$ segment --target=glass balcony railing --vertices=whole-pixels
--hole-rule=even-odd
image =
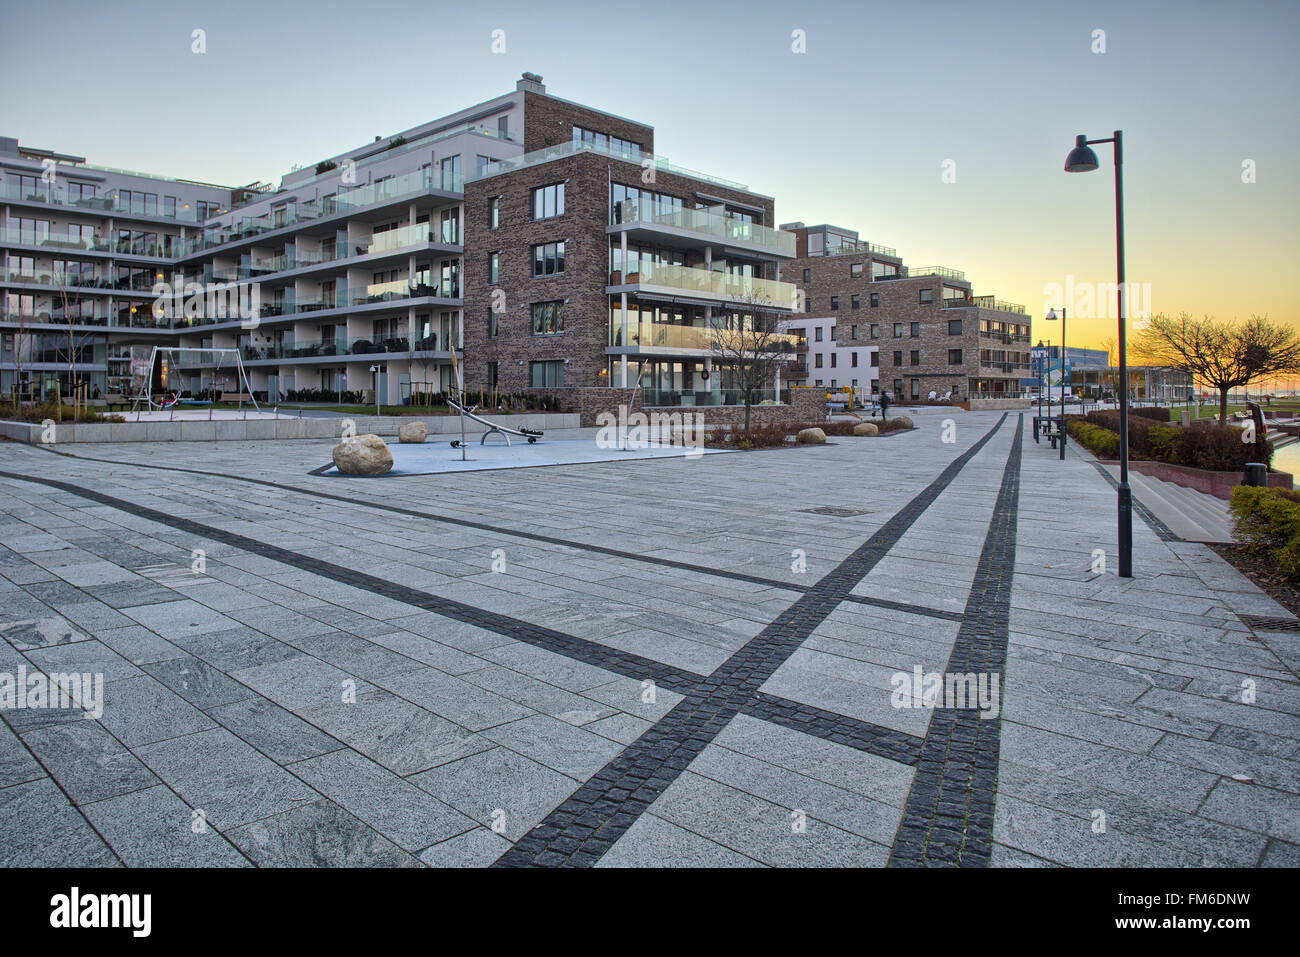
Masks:
[[[348,301],[352,305],[362,305],[399,299],[423,297],[459,298],[459,285],[451,282],[437,283],[418,278],[414,280],[402,279],[388,282],[368,284],[364,291],[355,293]]]
[[[435,188],[458,192],[463,188],[459,176],[446,183],[432,168],[390,178],[378,183],[360,187],[316,201],[292,203],[274,212],[255,217],[241,217],[231,224],[208,227],[203,236],[191,240],[184,249],[184,255],[192,255],[202,251],[302,223],[385,204],[406,196]]]
[[[469,177],[469,181],[485,179],[505,173],[542,164],[583,152],[590,152],[633,163],[643,167],[671,173],[740,191],[749,192],[748,187],[741,183],[713,176],[673,164],[664,156],[637,150],[630,150],[592,143],[570,141],[516,157],[486,164],[478,175]]]
[[[617,271],[611,271],[610,285],[633,284],[663,287],[683,292],[732,301],[792,310],[796,304],[797,288],[794,284],[684,266],[649,264],[641,262],[634,271],[624,275]]]
[[[898,258],[896,248],[886,246],[865,241],[856,241],[844,239],[832,242],[826,245],[824,256],[834,257],[846,255],[863,255],[872,254],[886,256],[892,258]]]
[[[933,276],[961,281],[965,281],[965,272],[942,266],[925,266],[923,267],[905,267],[906,278],[915,278]]]
[[[433,231],[427,223],[414,226],[407,226],[375,233],[369,245],[369,254],[381,254],[397,249],[424,244],[435,241]]]
[[[6,183],[0,186],[0,199],[45,203],[79,209],[99,215],[115,214],[164,219],[188,223],[198,223],[197,208],[186,208],[184,204],[179,204],[174,212],[165,212],[166,208],[158,203],[156,195],[151,199],[132,196],[129,201],[121,199],[119,194],[111,191],[103,195],[88,197],[68,194],[67,189],[41,182],[34,188],[23,189],[18,183]]]
[[[725,242],[755,245],[770,253],[793,258],[796,253],[796,238],[793,233],[753,224],[740,219],[719,215],[708,210],[676,210],[664,214],[647,206],[627,199],[614,205],[611,219],[614,224],[636,223],[654,226],[664,226],[693,232]]]
[[[261,345],[245,345],[240,348],[243,361],[252,362],[292,359],[326,358],[353,355],[366,355],[382,353],[409,353],[414,349],[422,351],[436,349],[436,337],[420,340],[413,344],[404,332],[392,335],[301,341],[291,341]]]
[[[697,326],[687,326],[668,323],[630,322],[628,326],[628,346],[716,352],[723,350],[736,351],[743,346],[747,352],[754,352],[753,338],[747,342],[741,337],[754,334]],[[799,337],[794,334],[766,334],[762,341],[763,347],[775,354],[789,354],[793,360],[798,348]],[[610,329],[609,344],[616,347],[624,345],[621,323],[613,322]]]

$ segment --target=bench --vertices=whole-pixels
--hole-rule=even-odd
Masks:
[[[252,403],[253,399],[248,393],[223,393],[220,401],[224,403]]]
[[[116,407],[128,408],[132,405],[133,397],[128,397],[119,393],[107,393],[102,396],[102,400],[104,404],[110,411]]]

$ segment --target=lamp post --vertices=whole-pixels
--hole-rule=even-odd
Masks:
[[[1122,386],[1119,392],[1120,430],[1120,479],[1117,492],[1118,520],[1119,577],[1132,577],[1132,495],[1128,477],[1128,383],[1126,349],[1125,289],[1125,267],[1122,176],[1122,131],[1116,130],[1111,138],[1090,140],[1083,134],[1077,135],[1075,147],[1070,151],[1064,165],[1065,172],[1087,172],[1099,169],[1099,160],[1089,144],[1113,143],[1115,179],[1116,234],[1118,293],[1118,344],[1119,374]]]
[[[1061,416],[1059,442],[1060,460],[1064,461],[1065,455],[1066,434],[1065,423],[1065,394],[1067,361],[1066,352],[1066,309],[1063,305],[1060,317],[1062,324],[1061,351],[1062,355],[1061,400]],[[1050,309],[1045,317],[1046,321],[1054,321],[1058,318],[1054,309]]]

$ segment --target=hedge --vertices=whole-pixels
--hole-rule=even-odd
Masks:
[[[1116,432],[1080,419],[1068,419],[1067,424],[1067,431],[1069,435],[1087,448],[1100,458],[1109,459],[1117,458],[1119,454],[1119,436]]]
[[[1157,421],[1166,422],[1171,421],[1170,409],[1166,407],[1129,407],[1129,415]]]
[[[1279,570],[1292,580],[1300,580],[1300,491],[1252,486],[1239,486],[1233,490],[1230,506],[1235,521],[1238,540],[1250,548],[1267,554],[1276,562]]]
[[[1271,442],[1258,435],[1254,443],[1242,442],[1243,429],[1211,422],[1198,422],[1186,428],[1175,425],[1165,426],[1143,418],[1130,416],[1128,424],[1130,454],[1136,458],[1213,471],[1244,471],[1245,465],[1252,462],[1271,463],[1273,451]],[[1110,410],[1088,412],[1085,422],[1119,434],[1119,412]]]

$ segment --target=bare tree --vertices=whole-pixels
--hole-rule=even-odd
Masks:
[[[1108,377],[1110,381],[1113,396],[1118,400],[1118,394],[1116,390],[1116,384],[1118,380],[1118,343],[1116,337],[1112,336],[1103,340],[1101,344],[1107,353]]]
[[[1233,389],[1247,386],[1250,382],[1275,376],[1300,373],[1300,338],[1295,330],[1260,316],[1252,316],[1249,320],[1226,322],[1207,316],[1197,320],[1185,312],[1174,318],[1162,314],[1152,316],[1135,340],[1134,352],[1145,362],[1184,370],[1196,379],[1220,393],[1220,423],[1226,423],[1229,392]]]
[[[762,391],[774,384],[779,369],[794,357],[793,336],[780,331],[778,316],[770,311],[772,302],[752,296],[746,300],[748,309],[714,316],[711,333],[715,372],[720,364],[730,376],[733,387],[739,392],[745,408],[744,429],[748,433],[751,423],[751,411]]]

